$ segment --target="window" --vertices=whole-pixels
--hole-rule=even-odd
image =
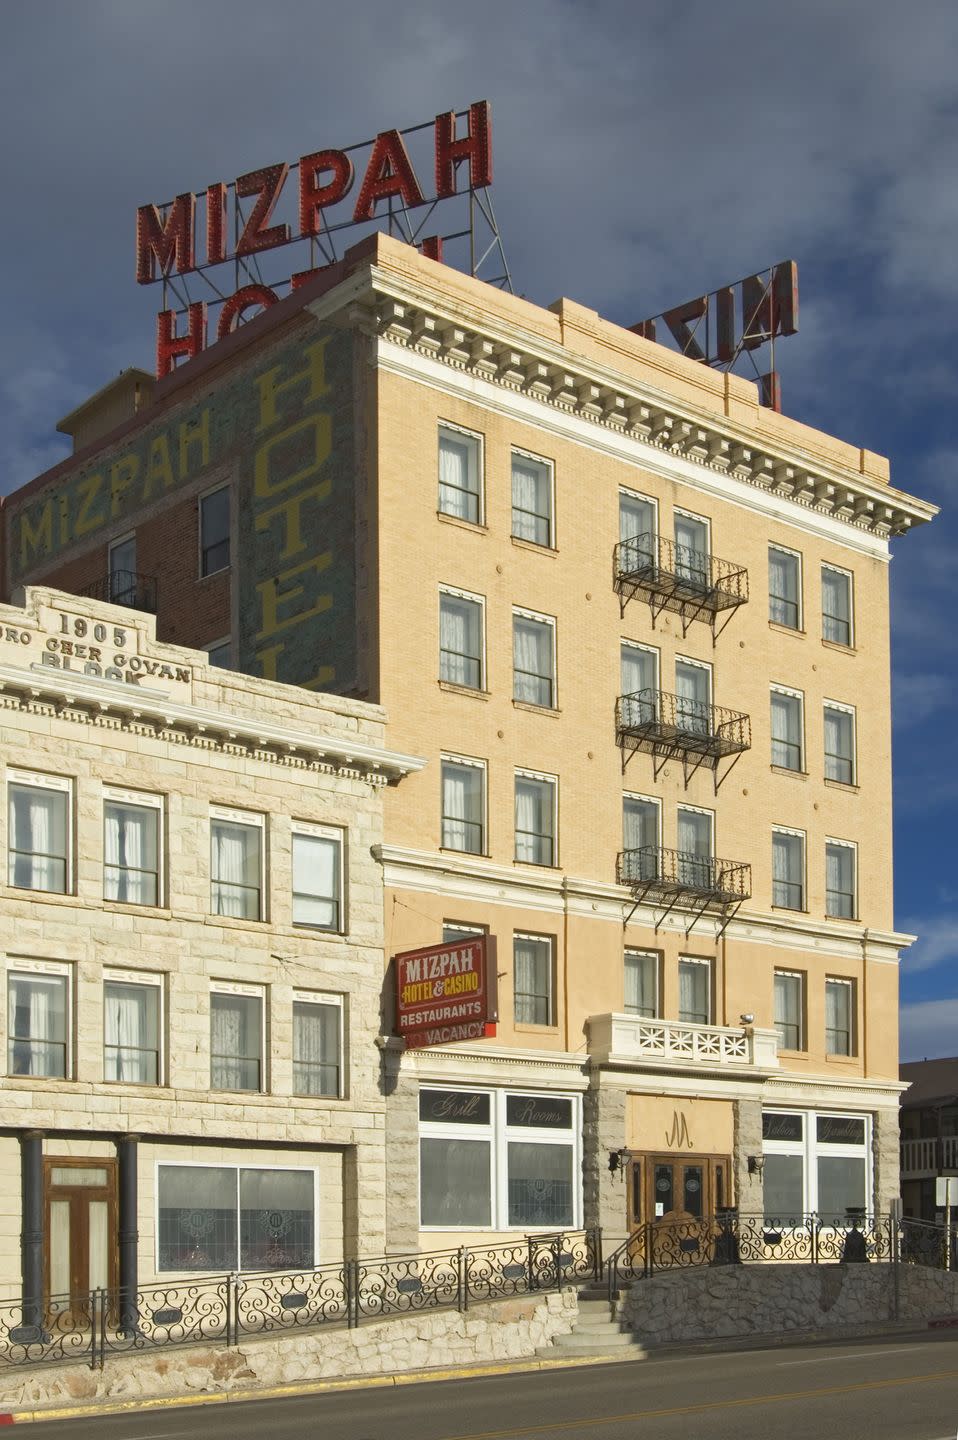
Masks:
[[[823,564],[822,571],[822,605],[823,639],[832,643],[850,647],[853,643],[853,617],[852,574]]]
[[[442,589],[440,593],[440,680],[476,689],[483,688],[483,605],[480,598],[462,592]]]
[[[514,938],[514,1023],[546,1026],[555,1024],[553,1000],[553,943],[547,938],[516,934]]]
[[[826,702],[824,708],[824,733],[825,777],[830,780],[849,785],[855,784],[855,712],[851,707],[839,705],[833,702]]]
[[[442,932],[442,941],[445,946],[461,940],[472,940],[487,933],[487,927],[446,920],[443,925]]]
[[[709,589],[711,568],[710,559],[709,526],[705,520],[676,510],[674,518],[675,552],[675,572],[684,582],[686,587],[698,590]]]
[[[213,914],[256,920],[263,919],[264,845],[264,818],[250,813],[216,808],[211,810],[211,910]]]
[[[160,837],[162,806],[162,798],[134,792],[104,791],[104,899],[125,903],[155,906],[161,903],[160,884]]]
[[[8,972],[8,1070],[11,1075],[39,1076],[65,1079],[70,1073],[71,1059],[69,1045],[70,1027],[71,972],[67,966],[37,962],[22,962]]]
[[[334,931],[342,930],[342,861],[343,835],[339,830],[305,822],[294,822],[292,837],[292,917],[294,925]]]
[[[827,979],[825,991],[826,1054],[832,1056],[851,1056],[853,1052],[853,982],[846,979]]]
[[[514,689],[513,698],[518,701],[540,707],[555,708],[555,621],[532,612],[513,610]]]
[[[776,971],[774,975],[774,1021],[781,1048],[794,1051],[803,1051],[804,975],[798,972]]]
[[[678,964],[679,994],[679,1020],[683,1023],[709,1024],[711,1019],[711,961],[696,957],[680,957]]]
[[[66,894],[72,886],[69,842],[71,785],[67,779],[30,772],[8,771],[8,883],[14,887]]]
[[[804,772],[803,737],[803,695],[799,692],[773,687],[771,691],[771,763],[776,766],[798,772]]]
[[[163,983],[160,975],[108,970],[104,972],[104,1081],[155,1085],[162,1084],[162,1015]]]
[[[713,817],[710,812],[678,807],[678,876],[680,883],[693,889],[710,890],[713,884]]]
[[[215,986],[210,995],[211,1037],[211,1088],[217,1090],[261,1092],[263,1088],[264,992],[253,986],[223,984]]]
[[[772,859],[773,869],[772,902],[774,906],[801,911],[805,909],[804,888],[805,856],[804,852],[805,838],[803,832],[780,829],[772,829]]]
[[[658,651],[626,642],[622,642],[620,649],[620,696],[631,698],[630,716],[640,713],[649,720],[655,717],[658,693]]]
[[[231,641],[228,637],[222,640],[211,643],[205,647],[209,666],[216,668],[231,668]]]
[[[632,950],[625,950],[625,975],[624,994],[625,1012],[645,1018],[655,1018],[658,1013],[658,987],[659,955],[655,952]]]
[[[632,492],[621,490],[619,494],[619,537],[621,542],[627,542],[624,555],[620,563],[620,569],[630,572],[655,563],[656,554],[657,516],[656,505],[652,500]]]
[[[230,561],[230,491],[228,486],[222,486],[204,495],[200,501],[200,576],[204,577],[229,568]]]
[[[420,1090],[420,1225],[427,1229],[481,1228],[535,1230],[573,1227],[581,1217],[581,1176],[578,1140],[581,1112],[579,1096],[424,1088]]]
[[[341,996],[301,991],[293,991],[293,1093],[297,1095],[339,1097],[343,1096],[343,1002]]]
[[[477,435],[447,426],[439,426],[439,512],[476,524],[482,523],[481,441]]]
[[[482,762],[456,757],[443,757],[441,763],[441,844],[443,848],[477,854],[485,853],[485,767]]]
[[[556,815],[557,783],[555,777],[539,775],[532,772],[518,771],[515,777],[515,859],[522,862],[551,866],[556,864]]]
[[[135,607],[137,596],[137,563],[135,534],[131,534],[110,543],[108,554],[109,599],[112,603]]]
[[[553,547],[553,487],[552,466],[546,462],[513,450],[512,457],[512,536],[545,547]]]
[[[708,736],[711,732],[711,666],[677,657],[675,664],[676,705],[675,720],[677,729],[687,735]]]
[[[659,803],[642,795],[623,795],[622,800],[622,849],[630,854],[630,877],[640,880],[652,880],[658,873],[658,848],[660,844],[660,825],[661,811]]]
[[[157,1270],[163,1272],[312,1269],[316,1262],[316,1179],[314,1170],[178,1164],[157,1166]]]
[[[800,1222],[802,1217],[814,1212],[825,1224],[846,1223],[850,1211],[870,1208],[871,1142],[869,1116],[806,1112],[763,1112],[763,1184],[765,1217],[781,1224]]]
[[[854,920],[856,912],[856,867],[857,851],[854,844],[838,840],[826,840],[826,916]]]
[[[798,631],[802,628],[801,609],[801,561],[798,553],[775,547],[769,547],[769,620],[775,623]]]

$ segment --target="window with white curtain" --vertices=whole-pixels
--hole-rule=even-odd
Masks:
[[[684,1023],[708,1024],[711,1020],[711,961],[702,957],[679,957],[678,968],[679,990],[679,1020]]]
[[[256,920],[263,919],[264,858],[264,818],[251,813],[215,808],[211,810],[211,910],[213,914]]]
[[[512,451],[512,536],[546,547],[553,547],[553,481],[552,466],[547,462],[519,452]]]
[[[678,807],[678,876],[681,883],[693,889],[708,890],[713,888],[713,817],[711,812],[696,810],[689,807]]]
[[[41,962],[23,962],[21,966],[8,972],[8,1070],[10,1074],[66,1078],[70,1072],[70,1015],[72,974],[67,966]]]
[[[803,738],[803,695],[799,692],[773,686],[771,690],[771,763],[778,767],[799,772],[804,771]]]
[[[440,680],[476,689],[482,689],[484,680],[483,647],[483,604],[480,597],[443,588],[440,592]]]
[[[71,783],[63,778],[30,772],[8,771],[8,883],[14,887],[66,894],[72,885],[70,857],[70,811]]]
[[[684,581],[687,588],[704,590],[709,589],[711,570],[709,527],[705,520],[676,510],[674,518],[675,554],[675,573]]]
[[[259,1092],[264,1089],[264,993],[259,987],[219,984],[210,991],[211,1042],[211,1088],[218,1090]]]
[[[442,929],[442,941],[444,945],[450,945],[459,940],[470,940],[488,933],[487,927],[480,925],[472,925],[464,922],[444,921]]]
[[[515,860],[522,862],[551,866],[556,863],[556,816],[557,778],[518,770],[515,776]]]
[[[849,1056],[853,1054],[854,985],[850,979],[830,978],[826,980],[825,997],[826,1052],[829,1055]]]
[[[855,712],[851,707],[839,705],[834,702],[826,702],[824,708],[824,743],[825,777],[830,780],[850,785],[855,783]]]
[[[826,915],[837,918],[854,919],[856,912],[856,889],[857,849],[853,843],[836,840],[826,840]]]
[[[803,1051],[804,975],[800,972],[774,971],[774,1021],[780,1045],[784,1050]]]
[[[441,844],[443,848],[477,854],[485,854],[485,765],[480,761],[474,761],[461,757],[442,757],[441,764]]]
[[[343,996],[301,991],[293,991],[293,1093],[297,1095],[339,1097],[343,1096]]]
[[[773,828],[772,837],[773,890],[772,901],[774,906],[802,911],[805,907],[805,838],[802,832]]]
[[[630,877],[638,879],[652,879],[658,875],[660,866],[661,811],[659,802],[652,798],[633,795],[623,795],[623,850],[629,854],[628,869]]]
[[[823,639],[832,643],[851,647],[853,641],[853,621],[852,574],[824,564],[822,570],[822,603]]]
[[[769,619],[777,624],[796,630],[801,629],[801,560],[799,554],[774,546],[769,546]]]
[[[626,949],[624,960],[624,1012],[646,1018],[656,1018],[658,1011],[658,977],[660,958],[656,952]]]
[[[162,1084],[162,1039],[163,985],[161,976],[142,972],[111,971],[104,971],[104,1080],[145,1085]]]
[[[439,426],[439,498],[438,507],[440,512],[477,524],[482,522],[481,440],[479,436],[447,426]]]
[[[539,936],[516,934],[514,938],[514,1018],[516,1023],[539,1025],[555,1025],[553,943],[551,939]]]
[[[634,571],[654,563],[656,558],[657,508],[652,500],[629,491],[619,490],[619,540],[626,543],[625,552],[620,559],[620,569]]]
[[[712,678],[710,666],[677,657],[675,664],[676,707],[675,718],[677,728],[685,734],[707,737],[711,732],[711,686]]]
[[[620,647],[620,694],[623,705],[623,721],[627,724],[646,724],[656,720],[658,712],[658,652],[653,649],[624,641]]]
[[[342,930],[342,865],[343,835],[340,830],[306,822],[294,822],[292,837],[292,917],[294,925],[334,931]]]
[[[104,799],[104,899],[127,903],[155,906],[161,903],[160,871],[162,802],[160,797],[131,792],[105,791]]]
[[[514,691],[513,698],[524,703],[547,708],[555,708],[555,623],[553,618],[522,610],[513,610]]]

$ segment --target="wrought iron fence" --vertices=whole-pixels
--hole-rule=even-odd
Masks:
[[[42,1307],[28,1300],[0,1304],[0,1366],[86,1361],[92,1368],[102,1368],[107,1357],[162,1346],[192,1343],[236,1344],[241,1336],[278,1334],[330,1324],[354,1328],[362,1323],[411,1312],[454,1308],[464,1312],[476,1303],[557,1289],[574,1281],[600,1278],[603,1269],[599,1229],[523,1236],[511,1243],[371,1259],[354,1259],[312,1270],[230,1274],[201,1279],[172,1280],[129,1293],[99,1289],[77,1296],[53,1297]]]
[[[619,743],[633,742],[644,747],[683,750],[719,758],[745,751],[751,746],[749,715],[692,698],[648,688],[618,698],[616,704],[616,726]]]
[[[83,587],[76,592],[80,596],[98,600],[155,614],[157,610],[157,581],[155,577],[126,570],[115,570],[108,575]]]
[[[724,1266],[754,1263],[848,1264],[874,1262],[923,1264],[939,1268],[958,1269],[958,1227],[952,1227],[950,1248],[943,1227],[913,1220],[865,1214],[848,1214],[842,1217],[815,1214],[781,1217],[739,1214],[731,1209],[708,1217],[648,1222],[638,1227],[605,1261],[610,1300],[614,1298],[622,1284],[649,1277],[652,1273],[701,1266]]]
[[[646,533],[620,541],[614,548],[614,570],[617,587],[648,591],[658,595],[663,603],[671,608],[690,603],[715,611],[736,607],[748,600],[748,577],[743,566],[682,545],[664,536]]]
[[[751,891],[751,866],[746,863],[654,846],[644,846],[622,851],[617,858],[617,882],[641,893],[666,897],[676,894],[688,894],[730,903],[749,898]]]

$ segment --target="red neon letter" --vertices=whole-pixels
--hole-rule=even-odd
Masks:
[[[354,211],[354,221],[373,220],[377,201],[399,194],[407,207],[411,208],[425,203],[400,133],[395,130],[379,133],[374,142],[364,178]]]
[[[206,302],[192,302],[188,308],[188,332],[182,336],[176,335],[176,312],[172,310],[159,312],[157,318],[157,352],[156,371],[158,379],[174,371],[176,360],[181,357],[191,359],[205,348],[206,336]]]
[[[419,249],[423,256],[440,262],[443,262],[443,237],[439,235],[427,236],[420,242]]]
[[[469,158],[469,189],[488,187],[492,182],[491,113],[489,102],[483,101],[470,105],[468,129],[464,137],[456,139],[456,112],[448,112],[435,116],[435,173],[437,198],[446,198],[457,193],[456,176],[458,161]]]
[[[252,253],[284,244],[290,240],[290,230],[287,224],[278,225],[267,228],[275,205],[288,174],[288,166],[284,163],[266,167],[238,178],[236,182],[236,196],[246,198],[256,194],[257,198],[236,248],[237,255]]]
[[[209,186],[206,193],[207,211],[207,264],[221,264],[226,258],[226,186],[222,181]]]
[[[300,208],[300,235],[316,235],[321,231],[320,212],[324,207],[339,203],[348,193],[353,183],[353,166],[348,156],[340,150],[323,150],[301,158],[299,164]],[[327,184],[318,184],[320,173],[331,172],[333,177]]]
[[[750,276],[742,282],[743,314],[743,333],[742,348],[752,350],[774,336],[796,333],[798,326],[798,299],[797,266],[790,260],[774,266],[767,282],[761,274]]]
[[[136,279],[141,285],[156,280],[156,264],[158,260],[160,272],[165,275],[173,265],[179,274],[195,269],[194,237],[195,196],[187,193],[178,196],[168,206],[165,220],[161,220],[157,207],[153,205],[140,206],[137,212],[137,258]]]
[[[217,340],[222,339],[235,328],[235,322],[244,311],[254,305],[266,308],[276,303],[279,298],[271,288],[256,283],[239,289],[223,305],[220,311],[217,329]]]

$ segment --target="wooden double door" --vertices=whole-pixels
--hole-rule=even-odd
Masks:
[[[682,1221],[703,1220],[714,1216],[720,1210],[732,1204],[729,1156],[666,1153],[662,1154],[649,1153],[632,1156],[629,1166],[627,1193],[627,1217],[630,1233],[646,1223],[659,1227]]]
[[[111,1159],[46,1157],[44,1163],[46,1309],[49,1318],[84,1315],[89,1308],[89,1292],[100,1288],[115,1293],[117,1264],[117,1163]]]

